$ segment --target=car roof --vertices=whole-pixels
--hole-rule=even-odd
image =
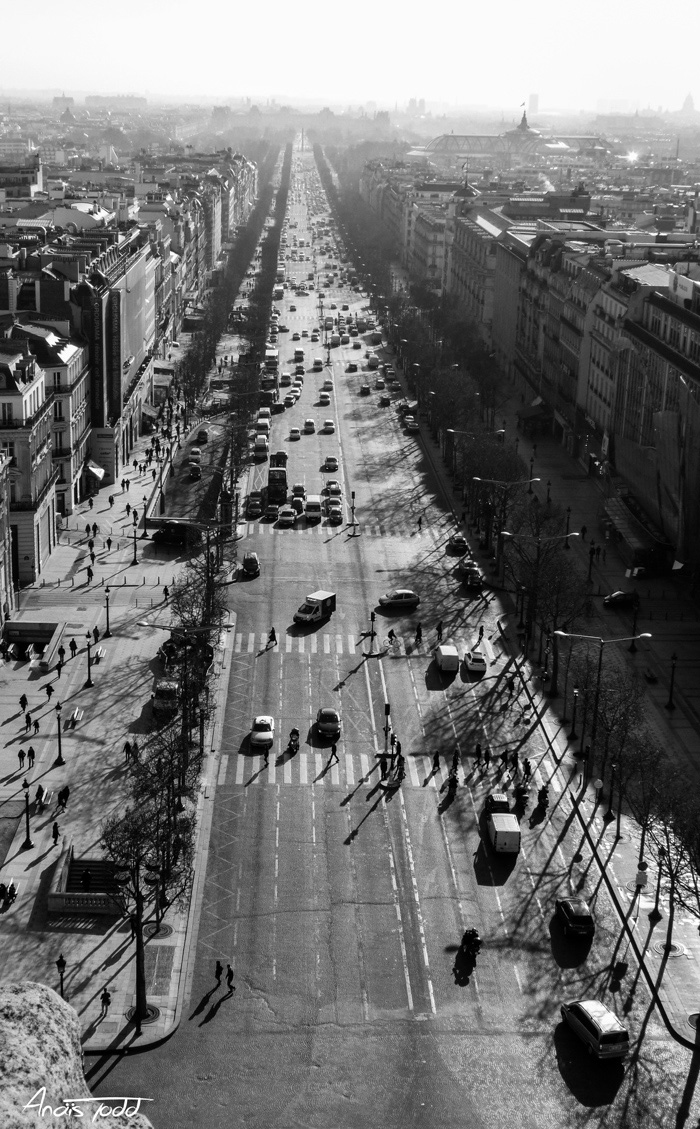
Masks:
[[[575,1003],[583,1010],[600,1026],[602,1031],[626,1031],[626,1029],[615,1013],[599,1000],[594,999],[592,1000],[583,1000],[573,1001],[567,1006],[571,1007]]]

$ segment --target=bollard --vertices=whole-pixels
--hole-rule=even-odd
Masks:
[[[75,583],[75,579],[73,576],[71,579],[71,586],[74,587]]]
[[[104,577],[102,577],[101,582],[102,587],[104,587],[105,583]]]
[[[123,586],[126,586],[126,577],[124,577],[123,580]]]

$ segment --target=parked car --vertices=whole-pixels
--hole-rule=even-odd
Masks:
[[[448,547],[449,549],[462,554],[466,553],[469,547],[466,536],[462,532],[458,531],[449,536]]]
[[[603,598],[603,604],[605,607],[620,608],[630,608],[635,609],[639,607],[640,600],[639,595],[636,591],[616,591]]]
[[[360,395],[370,395],[370,388],[369,384],[362,384],[360,388]]]
[[[622,1058],[626,1056],[629,1050],[629,1033],[612,1010],[598,1000],[581,1000],[561,1005],[561,1014],[563,1019],[577,1036],[587,1047],[590,1054],[600,1059]]]

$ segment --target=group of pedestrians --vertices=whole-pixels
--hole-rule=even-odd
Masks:
[[[229,994],[236,990],[235,986],[233,983],[234,975],[232,967],[230,963],[227,963],[226,970],[226,981]],[[221,961],[217,959],[214,972],[217,987],[221,986],[222,979],[224,970]]]

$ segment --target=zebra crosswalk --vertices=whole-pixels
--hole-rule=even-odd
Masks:
[[[349,532],[353,527],[346,517],[341,525],[333,525],[325,518],[319,523],[307,524],[303,521],[292,527],[281,527],[276,522],[251,521],[238,523],[239,532],[245,537],[251,537],[256,535],[303,536],[321,536],[338,535]],[[413,534],[419,537],[428,534],[416,534],[415,525],[409,522],[397,524],[393,522],[389,528],[377,522],[355,522],[355,534],[373,537],[405,537]]]
[[[365,753],[340,753],[337,760],[333,760],[329,749],[298,752],[292,757],[270,753],[267,763],[263,754],[228,756],[223,757],[217,785],[259,786],[274,785],[341,787],[351,790],[364,784],[376,785],[380,777],[380,764],[378,756]],[[432,756],[419,754],[405,756],[406,774],[404,784],[414,788],[430,788],[439,793],[445,790],[451,764],[451,757],[441,760],[436,770]],[[546,757],[533,777],[533,785],[546,778],[556,794],[562,790],[552,765]],[[497,785],[504,786],[501,778],[478,773],[469,777],[468,782],[473,791],[477,786],[488,791]],[[466,774],[476,768],[472,757],[462,757],[460,763],[459,779],[461,788]]]
[[[370,639],[359,632],[353,634],[331,633],[315,633],[307,636],[287,634],[279,638],[276,646],[270,647],[268,633],[237,632],[234,641],[234,653],[246,653],[251,654],[261,651],[303,654],[323,654],[352,655],[373,650],[375,654],[386,652],[392,656],[411,655],[432,656],[432,647],[424,640],[418,645],[409,637],[397,636],[395,643],[390,646],[378,635],[370,645]]]

